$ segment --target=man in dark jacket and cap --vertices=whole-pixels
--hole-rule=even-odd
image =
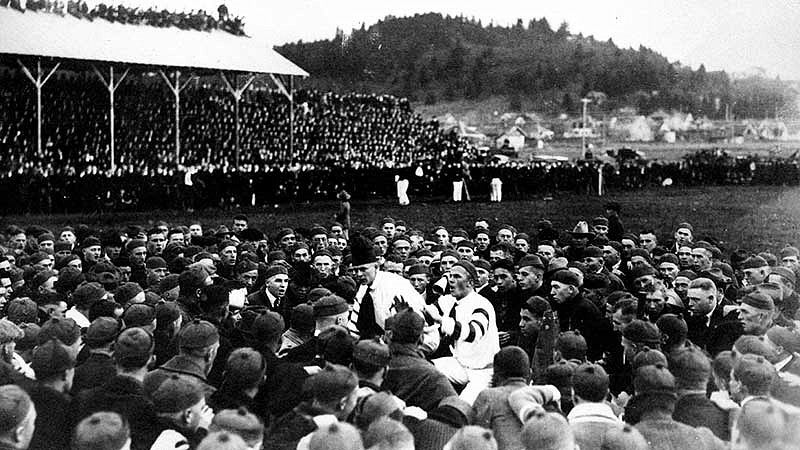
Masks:
[[[409,405],[419,407],[427,411],[433,410],[441,400],[447,397],[457,395],[452,385],[444,375],[440,372],[426,358],[420,347],[422,340],[425,321],[422,316],[411,310],[405,310],[389,318],[387,322],[386,338],[388,342],[391,356],[388,366],[388,370],[381,386],[383,390],[389,391],[403,400]]]
[[[580,291],[581,282],[577,274],[567,269],[560,269],[553,273],[551,279],[551,299],[560,321],[560,329],[564,331],[577,330],[585,337],[588,344],[587,358],[592,361],[596,361],[602,358],[603,352],[611,349],[612,345],[609,341],[611,334],[601,312],[596,305],[583,297]]]

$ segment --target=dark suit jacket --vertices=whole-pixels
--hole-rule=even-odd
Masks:
[[[706,325],[706,317],[691,317],[687,320],[688,330],[688,338],[696,345],[707,351],[712,358],[722,351],[730,350],[735,342],[743,333],[742,327],[735,312],[723,316],[723,304],[719,304],[712,314],[710,322]]]
[[[80,393],[74,400],[76,417],[79,420],[99,411],[111,411],[116,412],[126,418],[130,426],[132,441],[131,449],[150,449],[158,435],[154,433],[158,420],[152,402],[145,396],[143,384],[131,377],[116,374],[100,386]]]
[[[591,361],[601,360],[604,351],[609,351],[617,344],[613,340],[613,336],[610,324],[604,319],[603,315],[594,303],[585,299],[580,293],[573,298],[555,307],[560,323],[560,331],[567,331],[578,330],[587,342],[587,358]]]
[[[35,406],[37,414],[35,422],[35,430],[30,444],[28,448],[34,450],[48,450],[69,449],[74,418],[71,408],[71,399],[65,394],[58,392],[51,388],[39,383],[32,383],[27,390]]]
[[[449,396],[457,395],[452,385],[444,375],[436,369],[434,365],[425,359],[419,351],[408,345],[398,344],[392,344],[392,356],[381,388],[386,391],[390,391],[409,405],[419,407],[426,411],[430,411],[437,407],[440,401]]]
[[[116,369],[113,361],[110,355],[98,353],[91,353],[85,362],[76,367],[71,391],[73,395],[77,394],[83,390],[94,388],[103,384],[112,377],[116,376]]]
[[[279,417],[289,412],[302,401],[302,386],[308,375],[303,366],[285,361],[279,358],[273,353],[264,349],[259,349],[266,362],[266,371],[265,380],[253,401],[254,413],[260,416],[264,420],[265,424],[270,423],[271,417]]]
[[[703,394],[690,394],[679,397],[673,413],[673,419],[679,422],[696,427],[705,427],[710,429],[718,438],[725,440],[730,440],[730,413],[716,405]]]

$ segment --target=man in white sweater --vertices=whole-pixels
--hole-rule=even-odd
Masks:
[[[466,386],[459,396],[471,405],[483,389],[489,387],[492,375],[492,363],[494,355],[500,350],[497,324],[493,307],[489,300],[474,291],[474,284],[478,279],[475,267],[468,261],[461,260],[454,265],[448,275],[451,294],[441,297],[435,304],[427,306],[427,311],[432,319],[440,324],[440,329],[443,336],[451,337],[451,351],[453,356],[435,359],[432,363],[453,383]]]

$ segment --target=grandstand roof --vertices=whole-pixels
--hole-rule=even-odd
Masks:
[[[156,66],[180,67],[303,76],[308,76],[308,73],[275,51],[268,45],[252,38],[233,35],[220,30],[208,32],[170,28],[114,23],[101,19],[91,21],[66,15],[30,11],[23,13],[15,9],[0,7],[0,54],[35,56]]]

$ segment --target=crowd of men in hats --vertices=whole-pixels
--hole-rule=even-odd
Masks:
[[[152,7],[145,10],[137,7],[127,7],[123,5],[108,5],[104,3],[96,3],[91,10],[84,0],[0,0],[0,7],[9,7],[24,13],[28,11],[49,13],[64,16],[68,14],[76,18],[90,20],[102,19],[112,22],[134,25],[161,27],[175,27],[185,30],[205,31],[220,30],[236,35],[245,36],[243,19],[239,17],[231,18],[227,6],[222,3],[217,9],[218,17],[213,17],[204,10],[177,13],[164,9],[158,10]]]
[[[579,222],[569,233],[542,218],[530,234],[479,219],[470,230],[441,226],[426,232],[388,216],[357,232],[337,223],[314,226],[302,234],[288,227],[265,234],[242,215],[211,232],[198,223],[97,230],[84,226],[50,230],[37,226],[4,229],[0,279],[0,448],[29,449],[446,449],[791,449],[800,443],[800,296],[795,290],[800,268],[800,250],[791,246],[756,255],[723,249],[688,223],[680,223],[667,241],[650,230],[625,231],[618,204],[608,204],[605,215]]]
[[[133,211],[151,208],[166,209],[178,204],[188,209],[218,208],[232,205],[261,207],[285,202],[331,200],[344,189],[356,200],[397,197],[402,205],[438,197],[463,201],[502,201],[528,199],[532,196],[546,196],[559,192],[596,193],[601,171],[603,190],[621,191],[663,185],[665,181],[674,186],[696,186],[742,184],[765,185],[795,185],[800,179],[798,166],[785,159],[763,161],[756,158],[740,159],[725,172],[718,171],[716,165],[707,161],[653,162],[646,166],[615,166],[593,162],[516,162],[506,163],[473,161],[469,163],[469,178],[464,177],[459,157],[465,154],[457,139],[440,141],[441,147],[450,157],[440,161],[421,159],[408,166],[398,167],[393,164],[347,166],[336,163],[330,166],[309,164],[293,167],[246,165],[237,170],[227,166],[211,165],[201,170],[191,167],[167,168],[139,173],[131,168],[112,174],[95,168],[71,175],[22,170],[14,173],[0,174],[0,188],[10,194],[0,199],[0,207],[11,211],[41,213],[86,211]],[[405,180],[402,196],[395,180]],[[469,193],[472,198],[458,197],[457,192]]]
[[[131,73],[115,92],[116,141],[114,170],[109,147],[107,93],[93,72],[55,72],[43,94],[42,151],[36,151],[36,97],[25,74],[15,67],[0,66],[0,187],[8,194],[0,198],[0,209],[42,213],[96,210],[138,210],[171,207],[176,204],[195,209],[232,205],[264,206],[280,202],[330,200],[343,188],[356,199],[396,196],[395,178],[407,180],[406,189],[411,201],[434,195],[450,197],[452,183],[464,183],[474,199],[498,201],[550,194],[557,191],[596,192],[601,174],[604,189],[636,189],[648,186],[695,186],[735,184],[796,185],[800,179],[800,167],[794,158],[748,156],[740,157],[717,151],[696,152],[679,161],[650,161],[613,164],[601,159],[570,161],[515,160],[505,163],[483,158],[467,140],[414,112],[407,99],[386,95],[324,92],[306,88],[294,91],[294,133],[289,133],[290,102],[280,93],[261,90],[247,91],[240,102],[240,148],[236,151],[236,129],[231,113],[234,99],[217,80],[205,78],[186,87],[182,95],[181,142],[180,158],[174,146],[173,95],[157,80]],[[469,176],[464,179],[462,157],[469,162]]]

